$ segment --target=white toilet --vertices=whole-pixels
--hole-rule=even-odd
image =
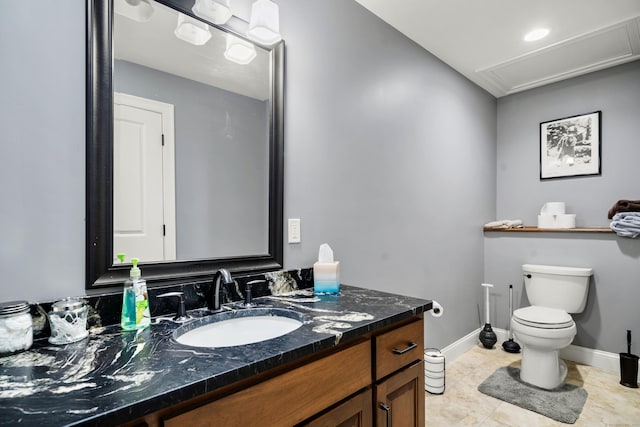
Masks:
[[[576,333],[576,326],[569,313],[581,313],[585,308],[592,268],[567,267],[526,264],[522,266],[527,296],[532,306],[514,310],[511,322],[511,328],[516,338],[524,348],[521,363],[521,380],[544,389],[553,389],[564,383],[567,373],[566,365],[559,357],[559,351],[571,343]]]

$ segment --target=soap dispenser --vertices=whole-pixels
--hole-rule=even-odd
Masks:
[[[132,330],[143,329],[149,326],[151,320],[146,282],[141,276],[141,272],[137,265],[139,261],[137,258],[132,258],[131,262],[133,266],[130,271],[130,277],[125,281],[124,286],[121,320],[121,326],[123,330]]]

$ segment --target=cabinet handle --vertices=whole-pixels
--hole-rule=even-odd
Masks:
[[[386,423],[387,427],[392,427],[391,420],[391,407],[384,403],[385,402],[380,402],[378,406],[386,412]]]
[[[414,342],[410,342],[408,346],[404,349],[400,350],[395,348],[392,350],[394,354],[399,355],[405,354],[406,353],[412,350],[417,347],[417,344]]]

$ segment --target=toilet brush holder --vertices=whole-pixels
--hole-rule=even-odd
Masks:
[[[620,384],[627,387],[634,388],[638,388],[638,365],[640,357],[636,355],[628,353],[620,353],[620,367],[621,377]]]
[[[638,365],[640,357],[631,353],[631,331],[627,329],[627,353],[620,353],[620,371],[621,379],[620,384],[627,387],[634,388],[638,388]]]

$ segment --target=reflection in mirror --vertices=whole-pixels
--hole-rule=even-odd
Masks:
[[[282,192],[283,188],[282,97],[283,42],[268,48],[249,42],[240,34],[195,19],[191,10],[193,0],[165,0],[138,2],[150,5],[132,14],[121,6],[132,2],[103,0],[88,0],[87,63],[87,288],[120,284],[127,274],[129,267],[113,261],[117,253],[140,258],[150,285],[164,281],[208,276],[221,266],[238,273],[282,269]]]
[[[270,52],[264,49],[151,0],[152,11],[142,23],[116,8],[113,16],[114,164],[114,254],[123,253],[138,257],[142,262],[215,258],[266,254],[268,250],[268,156],[269,140]]]

